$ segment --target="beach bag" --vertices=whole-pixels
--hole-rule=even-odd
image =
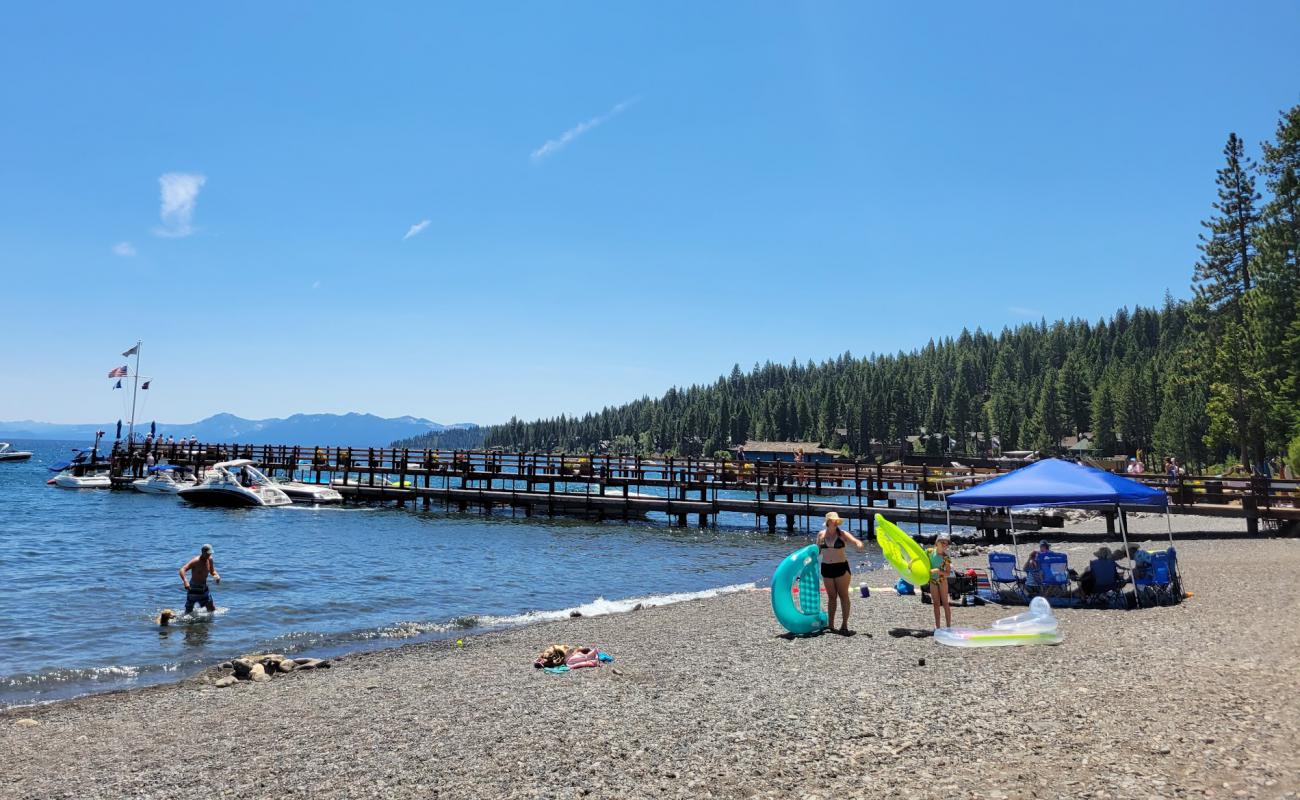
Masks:
[[[896,592],[900,595],[915,595],[915,588],[912,584],[901,578],[900,577],[895,586]]]

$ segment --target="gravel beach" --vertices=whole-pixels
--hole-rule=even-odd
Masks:
[[[930,607],[883,591],[853,603],[854,636],[783,637],[762,590],[611,616],[575,619],[445,642],[337,658],[332,668],[217,689],[208,679],[0,712],[0,797],[45,798],[306,797],[879,797],[1102,798],[1299,796],[1300,640],[1295,621],[1300,602],[1291,582],[1300,570],[1300,540],[1192,541],[1178,547],[1192,598],[1179,606],[1133,611],[1059,610],[1065,642],[1059,646],[956,651],[910,633],[930,630]],[[552,676],[530,666],[536,653],[552,642],[595,645],[617,656],[614,665]],[[987,606],[955,609],[955,624],[981,626],[1014,611]],[[890,573],[855,574],[854,585],[890,586]],[[1096,546],[1070,547],[1072,564]]]

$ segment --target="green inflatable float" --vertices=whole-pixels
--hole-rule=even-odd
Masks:
[[[928,583],[931,577],[929,557],[925,550],[906,533],[877,513],[874,518],[877,542],[885,559],[904,579],[918,588]]]
[[[817,544],[811,544],[793,553],[782,560],[773,575],[771,585],[771,600],[774,613],[779,623],[791,633],[797,635],[808,635],[824,629],[828,624],[828,618],[821,606],[819,550]],[[796,600],[793,591],[797,584],[798,596]]]

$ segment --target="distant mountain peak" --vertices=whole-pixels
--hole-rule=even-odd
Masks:
[[[385,447],[397,440],[454,429],[472,429],[479,426],[464,423],[448,426],[410,415],[387,418],[364,412],[330,413],[297,413],[284,418],[249,419],[227,412],[221,412],[192,423],[157,423],[157,431],[160,436],[195,437],[202,441],[248,444],[273,444],[314,446]],[[114,431],[115,423],[83,424],[58,424],[24,420],[13,422],[0,422],[0,437],[19,439],[80,439],[93,437],[95,430]],[[137,420],[136,431],[147,430],[150,422]]]

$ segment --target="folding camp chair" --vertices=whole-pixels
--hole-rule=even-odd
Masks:
[[[1175,593],[1173,573],[1168,551],[1160,551],[1151,554],[1150,562],[1142,569],[1135,571],[1135,586],[1145,601],[1149,600],[1151,604],[1166,605],[1175,603],[1178,599]]]
[[[1016,558],[1014,554],[1003,552],[988,552],[989,570],[988,580],[991,590],[1002,598],[1026,603],[1026,597],[1024,589],[1024,577],[1016,567]]]
[[[1040,553],[1037,558],[1038,564],[1042,571],[1042,594],[1047,597],[1067,597],[1071,594],[1067,555],[1063,553],[1049,551]]]
[[[1083,602],[1105,608],[1124,608],[1127,604],[1123,594],[1123,587],[1126,581],[1120,576],[1118,567],[1111,558],[1099,558],[1091,561],[1085,577],[1091,576],[1086,588],[1081,581],[1080,588]]]

